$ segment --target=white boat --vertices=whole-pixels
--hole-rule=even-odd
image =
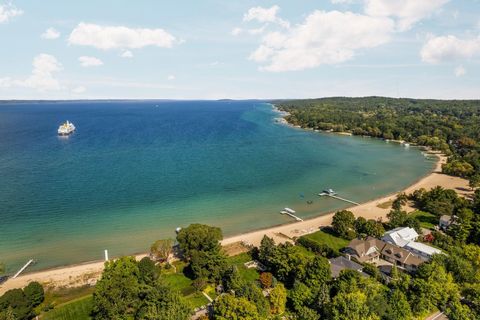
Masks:
[[[289,213],[294,214],[296,213],[296,211],[290,208],[284,208],[284,212],[285,211]]]
[[[327,190],[323,190],[323,192],[318,195],[323,196],[327,195],[330,196],[334,196],[338,194],[332,189],[325,189]]]
[[[58,134],[63,136],[68,135],[74,132],[76,128],[75,127],[72,123],[67,120],[66,122],[59,126],[58,130]]]

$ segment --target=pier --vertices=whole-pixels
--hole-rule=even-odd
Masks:
[[[297,221],[302,221],[304,220],[295,215],[296,212],[292,209],[288,208],[283,208],[285,209],[279,212],[286,215],[287,215],[293,218]]]
[[[359,205],[360,204],[351,200],[346,199],[338,196],[336,192],[335,193],[332,189],[328,189],[323,192],[318,194],[320,196],[328,196],[335,199],[350,203],[355,205]]]
[[[13,279],[19,276],[28,266],[34,262],[34,261],[35,260],[31,259],[11,278]]]

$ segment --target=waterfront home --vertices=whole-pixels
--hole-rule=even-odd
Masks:
[[[381,253],[381,257],[385,260],[399,267],[400,268],[410,272],[416,271],[419,265],[421,265],[424,261],[423,259],[409,251],[405,249],[389,243],[386,243]]]
[[[373,237],[368,237],[364,240],[360,239],[355,239],[351,241],[344,251],[348,259],[352,259],[352,258],[360,263],[366,263],[364,262],[372,263],[376,262],[380,259],[381,251],[386,243]]]
[[[439,223],[438,225],[440,229],[446,231],[451,225],[455,223],[456,217],[457,216],[443,215],[440,218]]]
[[[413,228],[407,227],[400,227],[393,229],[386,232],[382,238],[382,240],[388,243],[398,245],[396,246],[403,247],[408,243],[412,241],[416,241],[417,240],[419,235],[418,234]]]
[[[411,241],[406,245],[403,248],[417,255],[426,260],[430,260],[434,254],[442,254],[442,251],[438,249],[423,243]]]
[[[340,256],[335,258],[329,259],[330,266],[331,272],[333,278],[337,278],[342,270],[354,270],[361,273],[362,275],[367,276],[364,272],[363,274],[363,269],[362,265],[350,260],[343,256]]]

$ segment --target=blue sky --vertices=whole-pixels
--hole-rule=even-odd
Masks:
[[[356,96],[379,95],[398,97],[442,98],[480,98],[480,0],[369,0],[221,1],[217,0],[187,1],[14,1],[4,2],[0,1],[0,99],[87,99],[106,98],[212,99],[225,98],[307,98],[329,96]]]

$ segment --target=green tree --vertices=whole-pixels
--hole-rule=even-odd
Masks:
[[[215,301],[214,306],[214,315],[216,320],[256,320],[260,319],[257,309],[254,303],[250,302],[245,298],[237,298],[230,294],[226,294],[221,296]]]
[[[274,240],[264,235],[264,236],[261,241],[258,254],[258,258],[261,263],[270,268],[271,268],[271,259],[275,254],[277,249]]]
[[[139,303],[139,307],[135,315],[135,319],[150,320],[185,320],[190,319],[191,313],[191,307],[179,293],[166,286],[158,284],[153,287],[149,286],[145,287],[140,291],[139,295],[142,299]]]
[[[143,284],[154,285],[157,280],[159,276],[159,269],[152,260],[148,257],[143,257],[138,263],[139,274],[139,278],[140,282],[145,283]]]
[[[268,298],[270,305],[270,310],[273,315],[282,314],[285,312],[285,307],[287,299],[287,292],[283,284],[280,283],[272,289],[270,291]]]
[[[386,315],[382,319],[389,320],[407,320],[412,319],[412,314],[409,303],[406,298],[404,293],[399,290],[394,290],[390,296],[389,303],[386,311]]]
[[[177,240],[182,251],[187,258],[190,258],[193,252],[200,251],[205,252],[220,251],[220,245],[219,241],[223,239],[222,233],[220,228],[201,224],[192,224],[186,228],[181,229],[177,235]]]
[[[395,228],[399,227],[404,225],[408,217],[408,215],[405,211],[397,210],[391,210],[387,215],[388,220],[389,218],[389,223],[390,227]]]
[[[353,231],[354,229],[355,218],[352,212],[346,210],[342,210],[335,213],[332,222],[332,226],[335,232],[340,236],[347,239],[351,239],[355,236]]]
[[[164,261],[168,262],[173,250],[174,241],[171,239],[161,239],[163,240],[158,240],[154,242],[151,246],[150,251],[152,256],[156,259],[163,262]]]
[[[445,313],[448,317],[448,319],[453,320],[465,320],[478,319],[474,313],[468,306],[463,304],[460,301],[456,300],[449,303],[449,304],[445,311]]]
[[[31,282],[23,289],[26,297],[30,300],[33,307],[35,307],[41,304],[44,300],[44,290],[41,284],[37,282]]]
[[[298,311],[301,307],[305,306],[309,306],[313,301],[314,295],[309,287],[302,282],[296,281],[293,286],[292,290],[289,291],[288,296],[290,303],[294,310]]]
[[[469,178],[469,185],[472,190],[473,190],[480,187],[480,173],[477,173],[473,175]]]
[[[331,280],[331,272],[329,260],[325,258],[320,256],[316,256],[310,261],[309,261],[306,267],[305,277],[304,281],[307,286],[311,288],[317,289],[321,287],[321,285]]]
[[[381,222],[371,219],[370,219],[365,223],[364,228],[364,234],[368,236],[371,236],[376,238],[380,238],[385,232],[383,225]]]
[[[222,252],[213,250],[211,251],[191,251],[190,263],[190,267],[195,278],[203,278],[212,280],[216,281],[220,280],[224,272],[227,265],[226,258]]]
[[[366,303],[367,302],[367,298],[365,294],[359,291],[348,293],[339,293],[332,299],[331,310],[332,319],[337,320],[353,320],[370,319],[371,317],[369,310]]]
[[[7,291],[4,295],[0,297],[0,310],[5,310],[9,308],[14,315],[16,320],[25,320],[30,319],[34,316],[33,307],[31,301],[27,298],[22,289],[12,289]]]
[[[105,263],[105,267],[101,279],[97,282],[93,298],[93,315],[94,319],[127,319],[133,315],[139,302],[138,295],[140,290],[139,275],[140,272],[136,261],[134,257],[123,257],[113,261],[109,261]]]
[[[299,308],[296,313],[297,315],[297,319],[302,320],[318,320],[320,319],[320,315],[314,310],[308,307],[304,306],[303,306]]]

